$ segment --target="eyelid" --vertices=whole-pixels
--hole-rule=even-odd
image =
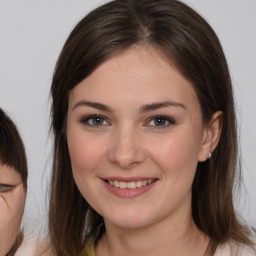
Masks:
[[[169,128],[169,126],[174,125],[176,123],[174,119],[170,117],[162,115],[157,115],[152,117],[146,122],[146,126],[149,126],[154,128],[161,129]],[[154,120],[158,118],[161,118],[168,122],[168,124],[160,125],[161,126],[154,125],[150,125],[149,123]]]
[[[110,123],[107,118],[101,115],[95,114],[87,116],[81,118],[80,121],[82,124],[90,127],[101,128],[99,127],[110,125]],[[93,119],[94,118],[98,118],[102,119],[109,124],[104,124],[100,125],[99,123],[99,125],[95,124],[96,125],[92,124],[90,124],[87,122],[91,119]]]
[[[12,189],[14,187],[10,185],[8,185],[0,184],[0,194],[2,192],[6,192]]]

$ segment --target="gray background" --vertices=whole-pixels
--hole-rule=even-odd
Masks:
[[[74,26],[88,11],[105,1],[99,0],[46,0],[42,1],[28,0],[0,0],[0,106],[6,110],[17,123],[25,144],[27,152],[29,169],[28,193],[25,217],[25,225],[32,228],[40,226],[44,223],[44,216],[47,211],[47,191],[51,166],[51,147],[52,139],[49,133],[49,113],[50,109],[49,90],[53,71],[57,58],[66,38]],[[236,97],[239,124],[244,185],[241,198],[237,206],[238,210],[249,224],[256,226],[256,152],[255,148],[256,142],[256,103],[255,99],[256,93],[255,79],[256,67],[256,0],[185,0],[189,5],[197,10],[212,26],[219,37],[224,49],[229,65]],[[235,196],[237,203],[239,196]]]

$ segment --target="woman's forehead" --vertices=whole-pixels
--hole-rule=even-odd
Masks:
[[[89,101],[105,103],[113,105],[117,101],[121,100],[122,105],[126,102],[136,102],[136,98],[141,105],[156,102],[170,101],[186,104],[189,99],[192,103],[198,99],[191,83],[172,65],[165,60],[154,50],[147,48],[138,48],[136,49],[131,49],[113,57],[103,63],[89,76],[72,89],[69,95],[69,101],[70,105],[73,105],[80,101],[90,100]]]

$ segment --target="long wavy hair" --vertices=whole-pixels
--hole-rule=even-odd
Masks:
[[[0,108],[0,165],[6,165],[13,168],[17,172],[21,175],[22,183],[26,191],[27,189],[27,178],[28,174],[27,165],[27,160],[24,145],[16,126],[9,116]],[[15,243],[11,249],[6,256],[13,256],[21,244],[23,240],[23,233],[21,230],[18,235]]]
[[[111,57],[136,45],[149,45],[159,51],[173,63],[183,76],[187,78],[192,84],[200,102],[203,119],[206,123],[215,111],[221,110],[224,116],[221,136],[218,145],[209,161],[198,163],[197,169],[192,189],[192,213],[195,224],[210,238],[207,254],[213,255],[219,245],[231,240],[250,245],[249,232],[239,221],[233,206],[233,190],[235,183],[240,181],[240,171],[238,161],[237,129],[233,95],[231,81],[227,64],[221,45],[215,33],[208,23],[197,13],[185,4],[176,0],[115,0],[99,7],[88,14],[77,24],[67,39],[58,59],[53,77],[51,89],[52,103],[51,115],[54,138],[54,148],[51,190],[49,209],[49,231],[53,249],[58,256],[69,256],[80,255],[85,245],[91,237],[95,237],[99,226],[103,223],[103,218],[92,209],[80,193],[73,178],[66,136],[66,121],[69,97],[70,91],[80,82],[92,73],[98,66]],[[103,226],[100,232],[105,232]]]

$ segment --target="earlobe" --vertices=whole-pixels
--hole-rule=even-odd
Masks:
[[[203,138],[200,152],[198,158],[198,162],[203,162],[212,157],[212,152],[214,151],[218,144],[221,133],[223,117],[223,115],[222,111],[216,111],[212,116],[212,117],[209,122],[205,125],[203,134]]]

